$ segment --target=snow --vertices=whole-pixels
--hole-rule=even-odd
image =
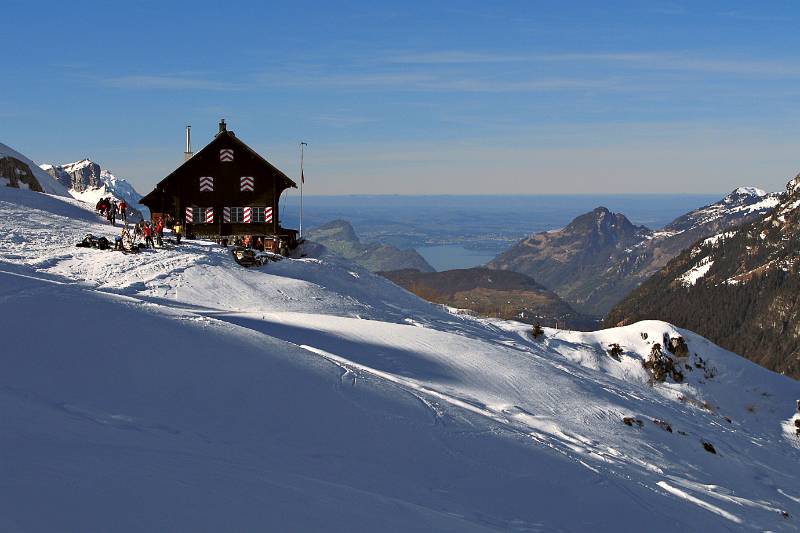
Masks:
[[[730,210],[731,213],[743,211],[750,213],[760,211],[766,211],[772,209],[781,203],[780,195],[767,195],[761,200],[752,204],[740,206]]]
[[[734,190],[732,194],[737,195],[742,195],[762,197],[767,195],[767,192],[761,189],[755,187],[749,186],[744,187],[740,187]]]
[[[543,339],[533,341],[525,324],[471,317],[428,303],[351,263],[327,255],[278,261],[256,270],[239,268],[225,249],[204,241],[133,255],[73,247],[85,233],[112,235],[87,206],[75,200],[5,188],[0,191],[0,319],[3,326],[0,383],[0,447],[3,451],[3,475],[0,479],[0,529],[24,531],[74,530],[531,531],[632,531],[797,530],[799,510],[800,442],[788,428],[800,390],[799,383],[762,369],[692,333],[656,320],[597,332],[546,331]],[[685,337],[691,353],[684,383],[651,384],[641,362],[663,335]],[[618,362],[606,353],[610,343],[619,343],[625,351]],[[623,425],[626,415],[643,421],[642,428]],[[716,456],[703,450],[702,440],[714,443]],[[652,421],[668,422],[675,432],[667,432]]]
[[[720,240],[724,240],[733,237],[736,233],[735,229],[734,231],[730,231],[721,233],[708,238],[704,239],[701,246],[713,246],[717,244]]]
[[[61,196],[68,196],[68,192],[64,187],[48,174],[44,171],[35,163],[23,155],[4,144],[0,142],[0,157],[12,157],[26,164],[30,169],[34,176],[41,186],[43,191],[50,194]],[[6,179],[6,186],[9,181]]]
[[[692,286],[696,284],[698,280],[705,276],[713,264],[715,262],[708,257],[704,257],[698,264],[694,266],[680,277],[679,281],[686,287]]]

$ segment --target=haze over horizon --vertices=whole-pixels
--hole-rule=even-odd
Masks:
[[[800,65],[795,27],[800,7],[790,2],[769,3],[770,9],[744,2],[613,2],[457,4],[351,2],[342,6],[319,2],[219,5],[203,1],[165,4],[147,1],[125,6],[88,2],[63,3],[8,1],[3,8],[7,24],[1,37],[6,80],[0,93],[0,140],[40,162],[62,163],[90,157],[145,192],[182,162],[184,125],[192,124],[195,151],[211,140],[222,116],[239,137],[296,180],[299,174],[298,141],[308,141],[306,194],[478,194],[721,193],[746,184],[777,191],[800,170],[800,133],[796,101]]]

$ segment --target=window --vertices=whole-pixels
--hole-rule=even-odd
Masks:
[[[273,212],[272,207],[252,207],[252,223],[269,223],[273,221]]]
[[[214,220],[212,207],[198,207],[194,209],[194,223],[212,223]]]
[[[240,223],[244,222],[243,207],[230,207],[230,222],[235,223]]]

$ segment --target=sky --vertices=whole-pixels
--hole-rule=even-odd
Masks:
[[[777,191],[800,170],[800,4],[793,2],[528,1],[278,2],[111,2],[3,0],[0,40],[0,140],[38,162],[62,163],[90,157],[145,193],[183,161],[184,126],[191,123],[195,151],[211,140],[223,116],[235,134],[292,177],[299,175],[299,142],[307,141],[305,194],[407,194],[722,193],[744,184]]]

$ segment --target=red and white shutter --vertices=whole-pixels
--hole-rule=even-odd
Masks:
[[[246,223],[251,223],[252,219],[252,208],[250,207],[244,207],[243,210],[243,222]]]
[[[193,222],[193,218],[194,210],[192,207],[186,207],[185,212],[185,222],[187,223],[191,223]]]
[[[206,208],[206,218],[205,222],[209,224],[214,222],[214,209],[213,207],[210,207]]]
[[[254,178],[251,176],[244,176],[240,178],[240,192],[254,192]]]
[[[265,207],[264,210],[264,218],[265,222],[272,222],[273,220],[273,208],[271,207]]]
[[[231,219],[231,208],[229,207],[223,207],[223,222],[225,223],[229,223]]]
[[[234,150],[232,149],[221,149],[220,152],[220,161],[223,162],[233,162],[234,158]]]
[[[200,192],[213,192],[214,188],[214,177],[204,176],[199,178],[199,188]]]

